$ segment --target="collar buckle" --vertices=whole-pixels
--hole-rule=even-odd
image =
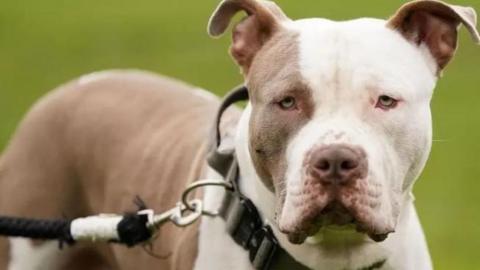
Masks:
[[[241,246],[249,252],[249,258],[255,269],[266,270],[270,269],[270,265],[277,252],[279,245],[271,229],[268,225],[264,225],[260,216],[253,202],[248,199],[236,196],[230,192],[231,193],[227,193],[226,199],[228,202],[223,205],[227,206],[222,212],[222,216],[226,219],[227,230],[237,244]]]
[[[227,226],[227,230],[231,236],[232,236],[236,243],[243,247],[244,249],[248,249],[250,241],[256,231],[260,229],[262,226],[261,218],[252,202],[250,200],[238,197],[227,193],[228,200],[231,202],[227,204],[229,209],[225,209],[224,213],[226,214],[225,218]]]
[[[270,227],[267,225],[254,233],[250,241],[249,246],[249,258],[253,265],[255,269],[267,270],[270,269],[271,263],[277,252],[279,245]]]

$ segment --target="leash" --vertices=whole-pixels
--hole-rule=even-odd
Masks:
[[[235,154],[234,149],[220,149],[221,136],[220,131],[220,122],[225,111],[235,103],[248,100],[248,90],[245,86],[241,86],[228,93],[221,104],[215,120],[207,163],[226,180],[201,180],[193,183],[185,189],[178,203],[173,208],[156,215],[152,209],[148,209],[138,197],[136,203],[140,208],[138,212],[123,215],[109,214],[103,214],[70,220],[62,219],[54,220],[19,218],[0,216],[0,235],[12,237],[21,237],[44,240],[58,240],[61,248],[64,244],[72,245],[78,242],[105,242],[122,244],[131,247],[146,243],[155,238],[156,233],[165,223],[171,223],[178,227],[186,227],[194,223],[203,216],[214,217],[220,217],[225,220],[227,231],[234,241],[248,252],[251,265],[257,270],[306,270],[310,269],[298,262],[287,252],[282,248],[269,225],[265,223],[253,202],[241,193],[238,184],[240,174]],[[189,199],[189,195],[195,190],[207,186],[216,186],[227,190],[220,211],[211,211],[204,209],[202,199]],[[386,262],[381,261],[358,270],[369,270],[380,269]]]
[[[168,222],[172,223],[178,227],[185,227],[192,224],[202,216],[203,208],[203,204],[201,200],[196,199],[188,202],[189,207],[181,203],[177,203],[177,205],[171,209],[160,214],[154,214],[154,211],[150,209],[143,209],[135,213],[122,215],[108,214],[103,214],[70,220],[62,219],[53,220],[21,218],[0,216],[0,235],[12,237],[21,237],[42,240],[58,240],[62,247],[64,243],[72,245],[78,242],[108,242],[122,244],[131,247],[149,241],[155,234],[159,230],[161,226]]]

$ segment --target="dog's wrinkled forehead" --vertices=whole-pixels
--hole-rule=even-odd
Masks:
[[[383,93],[395,96],[399,98],[411,100],[418,95],[431,96],[436,79],[437,66],[432,59],[425,61],[423,52],[404,40],[401,35],[385,27],[385,21],[374,19],[361,19],[339,23],[321,19],[306,19],[290,23],[288,27],[298,33],[298,55],[296,60],[299,72],[315,94],[317,104],[323,103],[319,99],[337,98],[342,95],[362,94],[359,92]]]

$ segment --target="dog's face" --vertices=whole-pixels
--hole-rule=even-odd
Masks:
[[[244,10],[249,15],[234,28],[231,53],[243,70],[250,93],[248,140],[249,154],[256,172],[265,185],[275,194],[276,221],[281,231],[287,235],[292,243],[303,243],[307,237],[315,235],[324,226],[346,226],[368,235],[375,241],[384,240],[388,234],[394,231],[402,206],[407,199],[414,181],[422,170],[430,150],[432,133],[429,103],[438,76],[454,55],[457,45],[457,28],[463,22],[476,40],[480,39],[475,29],[476,15],[472,9],[449,5],[436,1],[418,1],[405,5],[388,21],[371,19],[337,22],[321,19],[289,20],[273,2],[249,0],[225,0],[211,19],[210,29],[211,35],[218,35],[226,29],[231,18],[237,11]]]

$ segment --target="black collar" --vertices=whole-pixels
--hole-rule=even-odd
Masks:
[[[233,188],[228,189],[221,208],[220,215],[226,222],[227,231],[236,243],[248,251],[250,261],[255,269],[260,270],[308,270],[309,268],[298,262],[287,252],[281,247],[279,243],[268,224],[265,224],[253,202],[243,195],[238,187],[239,174],[239,170],[234,151],[233,149],[227,150],[219,150],[220,140],[221,142],[220,127],[221,118],[226,109],[236,102],[245,101],[249,99],[248,90],[245,86],[240,86],[227,95],[220,106],[215,122],[211,148],[207,161],[210,166],[224,177],[226,181],[230,183]],[[380,261],[368,267],[361,268],[360,270],[371,270],[380,269],[385,263],[385,261]]]

